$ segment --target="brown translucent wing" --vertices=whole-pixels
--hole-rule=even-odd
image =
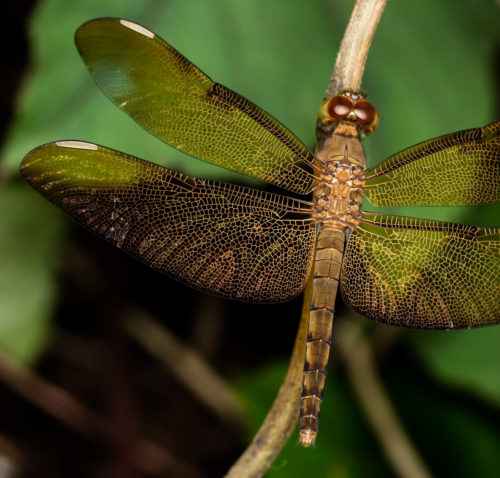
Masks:
[[[364,213],[360,224],[350,235],[343,260],[340,285],[343,297],[347,304],[365,316],[390,325],[424,329],[446,329],[475,327],[494,324],[500,322],[500,229],[486,229],[464,225],[402,217]]]
[[[300,293],[311,268],[315,235],[315,224],[309,219],[307,206],[299,201],[253,189],[190,177],[122,153],[89,143],[64,141],[43,145],[33,150],[24,159],[21,166],[22,175],[34,188],[88,229],[154,268],[204,291],[239,300],[261,302],[285,301]]]
[[[491,204],[500,201],[500,122],[496,122],[484,127],[466,130],[446,135],[415,145],[392,156],[366,172],[366,184],[364,192],[371,203],[377,206],[450,206]]]
[[[87,22],[78,29],[75,35],[76,45],[93,78],[106,95],[120,108],[151,133],[179,150],[203,160],[259,179],[301,194],[309,193],[313,186],[313,177],[306,166],[312,165],[314,156],[298,138],[279,122],[253,103],[225,87],[213,81],[166,42],[145,28],[128,21],[110,18],[102,18]]]

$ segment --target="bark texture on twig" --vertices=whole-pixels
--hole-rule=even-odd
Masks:
[[[309,281],[304,294],[304,299],[298,333],[296,337],[291,359],[284,381],[272,406],[261,427],[249,446],[226,474],[226,478],[254,478],[262,476],[269,468],[287,441],[295,427],[298,418],[303,367],[305,352],[306,336],[308,327],[309,307],[312,291],[312,280]]]
[[[386,4],[387,0],[358,0],[355,5],[348,25],[346,29],[336,61],[334,69],[327,92],[328,97],[337,95],[340,91],[344,90],[359,91],[367,57],[375,31]]]

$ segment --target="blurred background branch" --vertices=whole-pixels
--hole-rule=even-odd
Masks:
[[[350,320],[343,320],[336,328],[337,343],[346,366],[348,376],[358,400],[386,456],[396,475],[402,478],[431,478],[431,475],[421,457],[401,423],[387,392],[376,370],[376,356],[369,341],[364,335],[359,323],[360,319],[351,314]]]
[[[131,337],[139,343],[154,356],[167,366],[170,372],[195,396],[223,421],[231,422],[235,425],[242,426],[242,409],[235,393],[230,386],[200,355],[196,350],[182,343],[164,327],[161,326],[145,313],[132,310],[128,313],[124,324],[126,330]]]
[[[111,446],[113,439],[112,425],[107,418],[98,415],[62,388],[48,382],[0,350],[0,382],[8,386],[23,398],[39,408],[52,417],[77,433],[102,443],[106,446]],[[181,461],[176,457],[150,440],[142,438],[136,444],[131,458],[138,470],[160,476],[170,473],[176,473],[180,472],[186,475],[195,477],[200,476],[195,468],[188,464]]]

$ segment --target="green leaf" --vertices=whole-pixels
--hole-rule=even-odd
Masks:
[[[50,328],[49,320],[51,316],[53,303],[57,290],[55,271],[55,261],[61,245],[62,215],[45,200],[24,185],[13,184],[0,191],[0,346],[17,358],[25,362],[32,361],[45,344]]]
[[[461,388],[472,394],[500,405],[500,381],[499,377],[500,363],[500,326],[479,329],[433,333],[425,332],[412,332],[408,336],[416,352],[426,366],[437,379],[452,386]]]
[[[397,364],[392,364],[391,370],[384,374],[384,381],[388,386],[390,396],[394,403],[403,425],[414,445],[425,461],[433,476],[439,476],[495,478],[500,468],[500,456],[498,452],[500,445],[500,437],[496,418],[497,412],[489,407],[481,407],[481,403],[462,396],[458,393],[451,393],[429,381],[410,361],[399,360]]]

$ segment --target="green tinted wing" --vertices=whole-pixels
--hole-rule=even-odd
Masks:
[[[307,167],[312,165],[314,156],[302,142],[279,122],[254,104],[236,93],[213,81],[172,47],[147,29],[125,20],[103,18],[87,22],[78,29],[75,35],[76,45],[93,78],[108,97],[138,123],[156,136],[179,150],[203,160],[262,180],[301,194],[309,193],[313,186],[313,177]]]
[[[259,302],[277,302],[286,300],[300,293],[311,267],[315,235],[315,226],[304,203],[286,197],[248,188],[189,177],[148,162],[90,143],[64,141],[37,147],[25,157],[21,166],[22,175],[33,187],[80,223],[95,233],[154,268],[201,290],[235,299]]]
[[[365,316],[390,325],[424,329],[444,329],[476,327],[500,322],[500,229],[484,229],[471,226],[402,217],[364,213],[360,224],[351,234],[346,248],[342,269],[340,286],[345,302]]]
[[[500,121],[484,127],[466,130],[442,136],[419,144],[395,154],[366,172],[366,185],[364,191],[370,202],[377,206],[449,206],[490,204],[500,201]]]

